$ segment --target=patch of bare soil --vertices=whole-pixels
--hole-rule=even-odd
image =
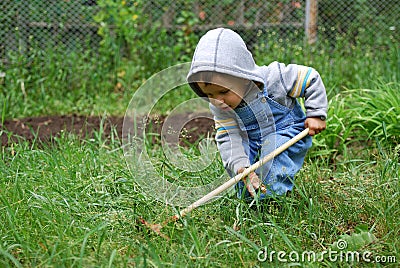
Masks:
[[[49,116],[33,117],[20,119],[6,120],[3,125],[0,124],[1,143],[3,147],[22,140],[44,142],[49,141],[54,137],[58,137],[63,130],[77,135],[82,138],[92,138],[94,133],[99,131],[102,125],[103,131],[104,138],[110,137],[112,131],[117,132],[118,137],[122,137],[122,130],[124,119],[123,117],[110,116],[104,119],[98,116],[64,115],[59,116]],[[179,138],[181,143],[193,143],[203,136],[212,136],[213,130],[213,121],[205,117],[199,117],[192,119],[190,114],[186,115],[181,115],[167,120],[186,122],[180,131]],[[162,126],[166,118],[162,118],[152,119],[152,132],[161,133]]]

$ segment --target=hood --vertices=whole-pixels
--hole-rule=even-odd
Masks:
[[[198,95],[203,97],[205,95],[195,86],[197,85],[189,82],[196,82],[190,79],[193,74],[204,71],[211,71],[230,75],[245,79],[264,83],[262,68],[256,65],[251,53],[247,48],[242,38],[235,32],[229,29],[222,28],[218,28],[209,31],[200,39],[194,53],[190,70],[187,78],[191,87]]]

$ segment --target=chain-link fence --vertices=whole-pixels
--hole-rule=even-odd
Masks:
[[[334,42],[337,35],[348,35],[354,37],[361,35],[367,36],[366,41],[375,42],[380,39],[399,39],[399,28],[400,0],[353,1],[309,0],[290,1],[292,0],[250,1],[239,0],[175,1],[158,0],[152,1],[143,1],[138,5],[140,1],[108,0],[32,0],[28,1],[18,0],[1,0],[0,5],[0,58],[5,59],[9,51],[20,51],[27,54],[31,48],[60,48],[69,50],[96,49],[103,37],[97,34],[102,19],[95,19],[99,11],[111,6],[131,7],[134,13],[132,20],[136,16],[145,17],[146,24],[134,26],[144,31],[151,28],[161,27],[173,31],[188,31],[189,27],[191,31],[200,34],[211,28],[222,26],[232,28],[243,33],[245,40],[252,43],[255,37],[260,38],[269,31],[276,31],[282,39],[290,35],[294,37],[296,42],[302,41],[306,38],[313,43],[316,33],[319,41],[330,40]],[[116,13],[115,20],[124,15]]]
[[[82,1],[54,0],[47,1],[41,0],[20,1],[18,0],[2,0],[0,3],[0,51],[2,57],[6,56],[7,52],[18,50],[28,54],[30,48],[44,48],[60,46],[64,48],[80,49],[98,45],[100,38],[97,34],[97,24],[95,24],[93,18],[98,9],[96,5],[95,1],[87,0]]]
[[[350,40],[357,38],[363,43],[372,45],[380,43],[386,39],[398,42],[400,42],[400,36],[399,32],[400,28],[399,16],[400,12],[400,0],[378,0],[368,1],[364,0],[350,1],[342,1],[318,0],[318,32],[320,40],[331,39],[344,35],[351,36]]]

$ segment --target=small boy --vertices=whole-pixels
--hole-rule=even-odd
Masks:
[[[277,62],[273,62],[267,66],[257,66],[252,56],[241,37],[233,31],[225,28],[219,28],[207,32],[200,40],[196,48],[188,76],[188,81],[192,89],[200,96],[206,98],[210,103],[210,109],[214,116],[216,128],[216,142],[225,168],[231,176],[241,173],[246,168],[308,127],[310,136],[301,140],[255,172],[251,173],[246,180],[237,183],[238,196],[246,198],[255,196],[258,191],[261,199],[274,195],[282,195],[292,190],[295,175],[301,168],[307,151],[312,145],[311,136],[319,133],[326,128],[327,100],[325,88],[319,74],[313,68],[294,64],[286,65]],[[297,100],[300,96],[304,98],[305,114]]]

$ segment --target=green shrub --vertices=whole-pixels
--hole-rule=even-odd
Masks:
[[[322,38],[329,41],[334,47],[337,42],[337,38],[341,38],[344,36],[354,44],[366,44],[370,45],[385,44],[392,41],[398,42],[399,39],[395,32],[395,28],[398,27],[397,13],[400,12],[398,8],[400,1],[396,0],[367,1],[363,0],[350,1],[346,0],[336,1],[324,0],[318,1],[318,21],[319,32]],[[341,7],[346,7],[342,11]]]
[[[377,146],[395,146],[400,144],[400,97],[398,93],[400,92],[400,83],[377,83],[375,88],[371,89],[354,89],[344,91],[336,95],[329,100],[329,107],[327,124],[327,128],[325,131],[314,138],[314,145],[310,155],[312,157],[327,157],[331,160],[336,158],[339,155],[347,156],[349,148],[364,148],[373,144],[377,144]]]
[[[390,83],[386,84],[382,83],[377,83],[376,87],[372,89],[362,89],[358,90],[358,94],[354,94],[354,98],[348,101],[350,107],[356,111],[357,115],[354,120],[357,124],[361,125],[370,139],[377,139],[380,141],[388,141],[395,144],[400,144],[400,98],[399,94],[400,90],[400,83]]]
[[[194,13],[183,10],[178,14],[174,14],[174,29],[170,28],[162,27],[158,15],[146,10],[146,1],[127,1],[101,0],[97,2],[101,10],[95,15],[95,20],[99,25],[99,33],[103,39],[101,43],[101,51],[103,55],[112,57],[115,61],[128,61],[126,64],[137,66],[136,79],[141,79],[146,78],[159,71],[167,67],[183,61],[189,61],[198,38],[194,33],[191,27],[196,24],[198,20]],[[164,8],[168,8],[169,2],[160,3]],[[188,5],[183,0],[180,5]],[[119,62],[116,62],[117,66],[121,66]]]

